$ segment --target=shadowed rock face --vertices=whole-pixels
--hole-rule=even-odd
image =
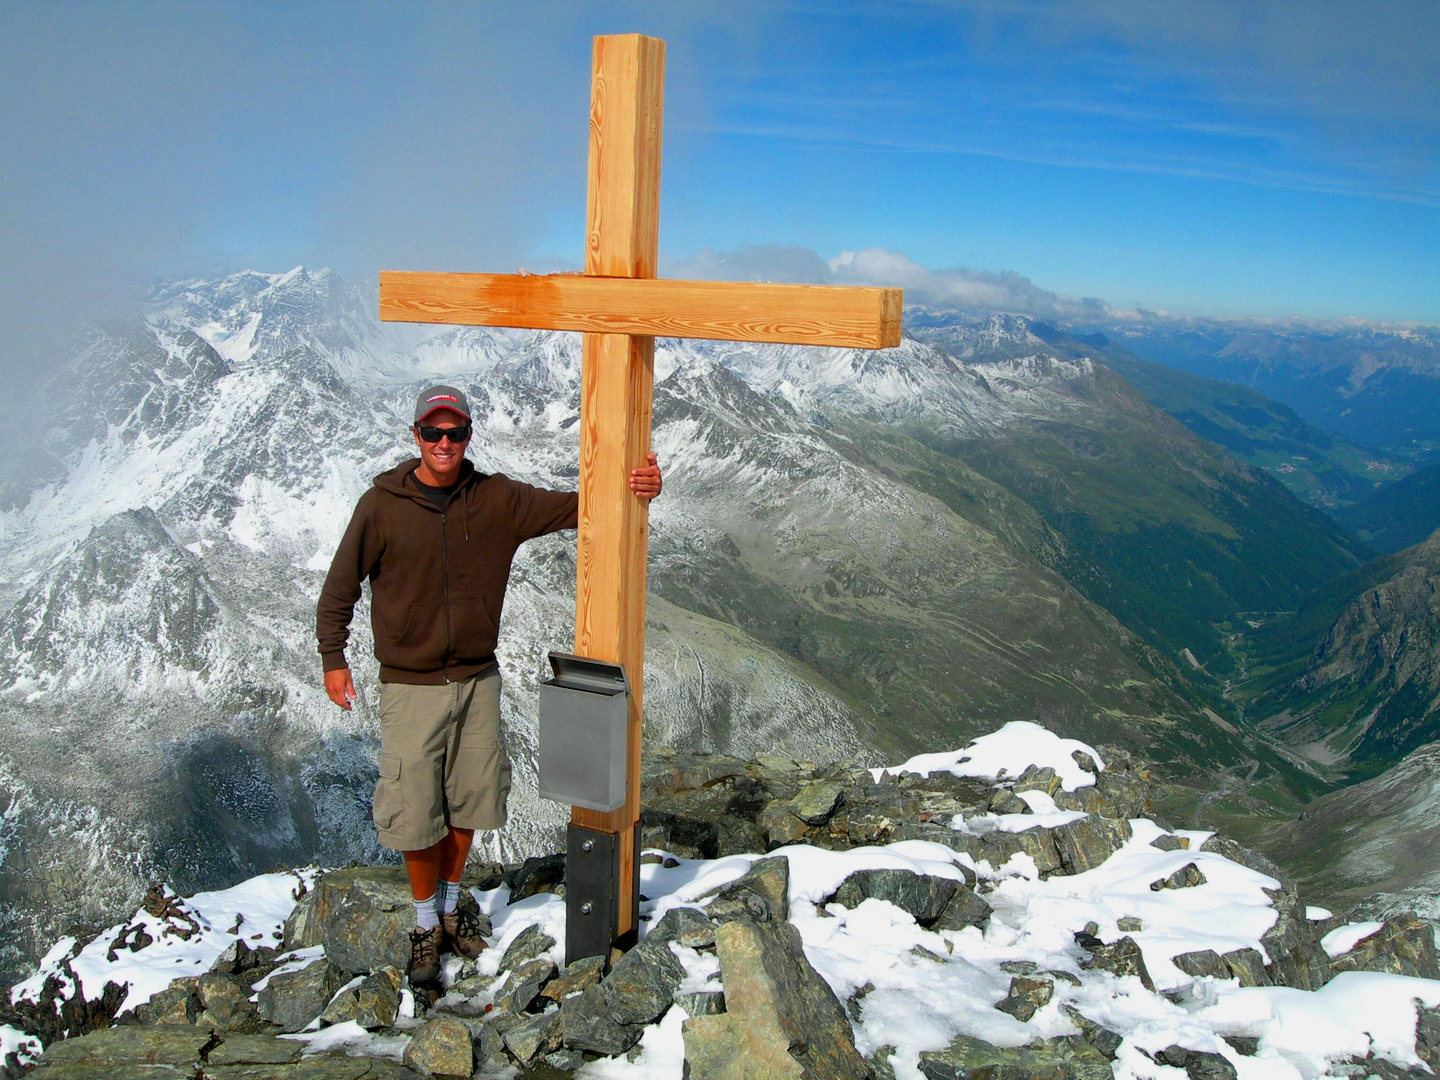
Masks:
[[[1256,629],[1248,646],[1260,675],[1241,691],[1252,714],[1320,768],[1364,779],[1398,762],[1403,756],[1440,737],[1440,532],[1410,550],[1383,558],[1319,591],[1297,612]]]
[[[1357,903],[1372,916],[1382,916],[1412,908],[1433,918],[1440,915],[1435,897],[1440,889],[1440,870],[1434,854],[1440,849],[1440,741],[1415,751],[1395,767],[1374,778],[1316,800],[1299,819],[1280,828],[1265,841],[1274,852],[1300,853],[1291,861],[1303,884],[1317,895],[1332,897],[1337,908]]]

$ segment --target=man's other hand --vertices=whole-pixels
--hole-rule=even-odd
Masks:
[[[655,498],[660,494],[662,486],[661,473],[657,463],[657,456],[650,452],[647,456],[648,466],[632,469],[629,478],[629,487],[638,498],[649,500]]]
[[[339,668],[324,672],[324,684],[327,695],[332,702],[349,712],[357,696],[349,668]]]

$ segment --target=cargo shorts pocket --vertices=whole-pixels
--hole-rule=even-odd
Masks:
[[[401,758],[396,754],[381,753],[379,761],[379,773],[372,803],[372,817],[377,829],[383,832],[392,828],[403,811],[403,793],[400,782],[401,772]]]

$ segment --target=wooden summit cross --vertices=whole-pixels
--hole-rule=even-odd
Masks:
[[[654,336],[700,338],[875,349],[896,346],[900,339],[901,291],[897,289],[656,280],[664,41],[632,33],[593,39],[584,274],[552,276],[381,272],[378,316],[387,321],[495,326],[583,332],[580,426],[575,654],[623,665],[630,685],[626,802],[611,814],[572,807],[567,910],[572,916],[581,903],[575,878],[576,835],[589,845],[606,839],[615,855],[600,901],[613,907],[613,938],[633,942],[637,916],[641,702],[648,506],[628,490],[629,469],[643,464],[650,447]]]

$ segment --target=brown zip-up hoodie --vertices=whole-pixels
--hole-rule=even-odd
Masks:
[[[364,580],[370,580],[372,627],[382,683],[440,684],[465,678],[493,665],[502,604],[514,553],[523,541],[577,525],[578,495],[533,487],[499,474],[479,474],[468,460],[463,462],[461,478],[444,512],[407,478],[420,465],[414,458],[374,479],[374,486],[361,497],[333,560],[317,605],[317,637],[325,671],[344,667],[350,620]]]

